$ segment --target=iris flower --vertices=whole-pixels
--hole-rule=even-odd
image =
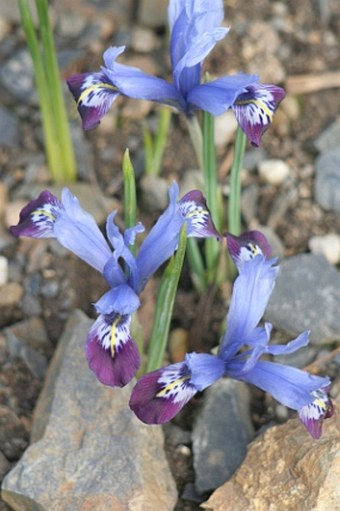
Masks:
[[[291,353],[308,344],[309,332],[304,332],[286,345],[269,345],[272,324],[259,325],[274,285],[278,270],[275,259],[269,259],[270,247],[262,234],[254,231],[238,237],[227,235],[228,249],[240,273],[235,282],[229,310],[226,320],[226,330],[217,354],[191,353],[187,354],[184,361],[154,371],[141,377],[134,388],[130,400],[130,407],[142,421],[149,424],[166,422],[172,419],[197,392],[202,391],[222,377],[226,376],[252,384],[267,392],[284,405],[298,411],[300,419],[314,438],[320,438],[323,419],[332,415],[332,406],[327,394],[330,382],[328,377],[314,376],[305,371],[259,358],[263,355],[277,355]]]
[[[103,384],[114,386],[124,386],[133,378],[140,364],[140,355],[130,332],[131,315],[140,305],[139,295],[152,275],[167,259],[171,257],[177,248],[181,228],[185,222],[187,235],[199,237],[219,236],[213,225],[203,195],[197,190],[189,192],[178,202],[178,186],[174,182],[169,189],[169,205],[145,238],[140,247],[136,258],[129,248],[134,243],[136,235],[144,230],[143,224],[127,229],[123,236],[114,221],[116,213],[112,213],[107,217],[106,230],[109,243],[101,232],[93,217],[81,207],[77,198],[67,189],[63,189],[61,201],[48,191],[43,191],[38,198],[30,202],[21,212],[18,225],[10,228],[15,237],[24,236],[39,238],[56,238],[60,243],[102,274],[111,288],[94,304],[99,316],[91,328],[87,337],[86,354],[89,367]]]
[[[117,59],[124,51],[126,47],[111,47],[105,51],[103,57],[105,65],[98,72],[75,75],[66,80],[75,100],[83,122],[83,128],[87,130],[96,127],[119,95],[137,99],[149,100],[172,106],[179,111],[183,112],[189,117],[198,109],[207,111],[216,117],[232,107],[239,124],[253,145],[258,146],[262,135],[272,121],[273,113],[285,95],[284,89],[271,84],[260,83],[257,75],[240,74],[220,77],[207,83],[201,83],[202,66],[205,59],[217,42],[226,36],[230,29],[220,26],[224,17],[222,0],[170,0],[168,11],[170,34],[170,57],[172,69],[172,82],[168,82],[161,78],[149,75],[137,68],[118,63]]]

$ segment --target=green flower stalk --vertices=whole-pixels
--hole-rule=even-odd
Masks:
[[[28,48],[32,58],[43,126],[45,147],[48,166],[54,181],[59,183],[75,181],[76,177],[76,164],[62,90],[52,30],[49,20],[47,0],[36,0],[36,5],[39,22],[39,30],[37,35],[27,0],[18,0],[21,16],[22,24],[26,35]]]

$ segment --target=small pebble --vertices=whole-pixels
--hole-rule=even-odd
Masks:
[[[334,233],[332,233],[322,236],[315,236],[309,239],[308,245],[310,250],[313,254],[320,254],[324,255],[329,262],[334,265],[338,264],[340,261],[340,236]]]
[[[287,179],[291,172],[290,168],[283,160],[275,159],[271,159],[260,162],[258,166],[258,171],[260,176],[263,180],[269,184],[276,185],[280,185]]]
[[[0,255],[0,286],[2,286],[7,283],[8,279],[8,261],[6,257]]]
[[[233,140],[238,125],[234,113],[230,110],[228,110],[223,114],[215,117],[215,131],[214,133],[215,145],[218,149],[223,148]]]

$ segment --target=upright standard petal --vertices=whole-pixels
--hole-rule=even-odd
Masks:
[[[99,123],[101,119],[109,110],[113,102],[119,94],[119,90],[102,71],[96,73],[85,73],[72,76],[67,80],[68,86],[76,102],[78,110],[83,122],[83,130],[89,130],[95,128]]]
[[[244,264],[239,275],[235,281],[229,311],[227,317],[227,329],[221,344],[219,352],[220,356],[225,360],[236,354],[244,343],[250,339],[263,315],[275,283],[278,268],[273,266],[276,260],[266,260],[263,255],[258,255],[253,259]]]
[[[159,218],[146,237],[143,241],[136,257],[136,261],[139,272],[140,280],[138,286],[138,293],[142,290],[150,277],[165,261],[171,257],[177,248],[180,230],[184,222],[184,219],[177,206],[178,190],[178,185],[174,182],[169,189],[169,206]]]
[[[123,387],[131,380],[136,373],[141,363],[139,352],[135,343],[130,334],[130,328],[131,316],[127,315],[123,316],[115,313],[105,315],[103,314],[99,316],[91,328],[88,335],[86,347],[86,355],[89,367],[95,374],[99,381],[105,385]]]
[[[261,253],[267,259],[269,258],[272,250],[271,247],[263,233],[254,230],[242,233],[239,237],[226,232],[225,236],[227,241],[227,247],[231,257],[238,270],[240,271],[244,263],[252,259]]]
[[[197,389],[190,383],[190,372],[185,362],[174,364],[144,375],[139,379],[132,392],[129,405],[138,418],[146,424],[162,424],[171,420],[196,393]]]
[[[38,198],[31,201],[24,207],[20,213],[18,225],[10,227],[10,232],[16,237],[24,236],[36,238],[51,238],[55,237],[54,229],[55,223],[63,212],[64,208],[60,201],[51,193],[47,189],[46,191],[41,192]]]
[[[270,84],[260,84],[249,85],[244,92],[237,97],[232,107],[240,126],[253,146],[259,146],[262,135],[272,121],[273,115],[280,102],[285,96],[285,91],[280,87]]]
[[[223,19],[223,3],[219,0],[209,1],[196,0],[195,2],[189,1],[183,3],[173,2],[169,7],[169,22],[171,31],[170,40],[170,54],[174,81],[184,100],[186,100],[187,93],[194,87],[199,84],[201,71],[201,64],[205,58],[215,45],[217,41],[225,37],[229,29],[228,28],[219,26]],[[188,114],[187,108],[184,108]]]
[[[333,404],[328,395],[329,387],[324,387],[311,392],[314,399],[310,404],[306,405],[299,410],[298,411],[299,418],[313,438],[318,440],[321,436],[322,432],[323,421],[328,418],[332,417],[334,410]]]

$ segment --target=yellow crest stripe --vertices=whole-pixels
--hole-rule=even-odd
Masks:
[[[99,83],[94,84],[86,88],[80,95],[77,102],[77,106],[92,92],[100,88],[111,89],[109,90],[117,91],[118,89],[114,86],[103,82],[99,82]]]
[[[251,103],[254,104],[263,110],[268,116],[270,120],[271,121],[272,121],[273,115],[272,111],[267,107],[265,103],[258,99],[251,99],[247,100],[241,100],[237,101],[237,104],[240,105],[247,105]]]

